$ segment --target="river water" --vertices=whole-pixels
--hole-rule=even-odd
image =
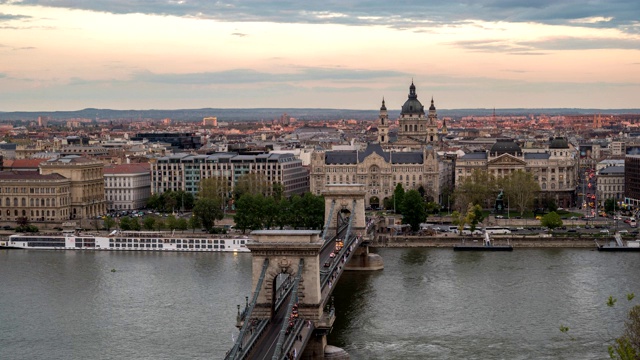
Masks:
[[[604,253],[583,249],[517,249],[511,253],[454,252],[450,249],[379,249],[386,268],[377,272],[345,273],[334,290],[337,319],[328,343],[347,349],[353,359],[607,359],[607,344],[622,331],[622,323],[631,304],[624,296],[631,291],[640,294],[640,258],[638,253]],[[251,292],[251,254],[215,253],[162,253],[0,250],[0,359],[221,359],[231,346],[237,308]],[[611,294],[619,299],[615,307],[606,307],[606,300]],[[570,327],[568,333],[559,332],[560,325]]]

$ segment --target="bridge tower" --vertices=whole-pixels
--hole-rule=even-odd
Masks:
[[[325,200],[325,221],[328,221],[327,233],[325,237],[329,235],[335,235],[338,228],[344,223],[349,221],[350,217],[353,217],[351,228],[353,234],[360,234],[364,232],[366,224],[365,213],[365,199],[366,191],[363,184],[327,184],[322,194]],[[352,209],[356,209],[352,215]]]
[[[383,261],[379,255],[370,253],[367,245],[370,241],[370,235],[366,232],[374,228],[368,227],[365,212],[365,200],[366,192],[364,184],[328,184],[322,194],[325,200],[325,221],[331,219],[328,223],[327,233],[330,235],[335,235],[338,228],[343,224],[348,222],[350,217],[353,217],[351,228],[351,233],[362,238],[361,245],[356,251],[350,261],[345,267],[345,270],[380,270],[384,268]]]
[[[315,320],[320,318],[322,307],[316,306],[321,303],[320,266],[319,256],[323,243],[318,230],[258,230],[251,232],[252,241],[247,242],[247,247],[251,250],[253,275],[252,288],[255,289],[260,279],[262,268],[265,258],[270,259],[262,287],[259,292],[252,316],[259,319],[270,319],[273,314],[279,282],[292,278],[298,273],[299,260],[304,258],[304,264],[300,284],[298,288],[299,310],[302,317]]]

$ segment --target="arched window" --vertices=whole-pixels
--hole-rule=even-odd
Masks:
[[[25,207],[27,203],[26,200],[26,198],[22,198],[21,201],[23,207]]]
[[[18,199],[16,198],[15,197],[13,203],[14,207],[18,207]]]
[[[33,207],[34,205],[34,200],[32,197],[30,200],[30,206]]]
[[[6,198],[5,201],[5,206],[7,206],[7,207],[11,205],[10,202],[10,198]]]
[[[46,205],[47,207],[50,206],[50,199],[47,198],[46,201]]]

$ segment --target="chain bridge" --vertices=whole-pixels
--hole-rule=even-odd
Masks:
[[[332,359],[348,359],[348,354],[342,350],[334,347],[327,347],[326,335],[330,333],[335,319],[335,310],[331,296],[333,289],[345,270],[378,270],[383,268],[382,258],[368,252],[369,234],[373,224],[365,218],[365,194],[364,185],[358,184],[331,184],[323,194],[325,201],[325,223],[323,231],[313,230],[254,230],[247,245],[251,251],[253,275],[252,284],[253,294],[246,297],[245,307],[241,312],[239,305],[237,323],[240,331],[234,344],[224,359],[325,359],[325,352],[333,351]]]

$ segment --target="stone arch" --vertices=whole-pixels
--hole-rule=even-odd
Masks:
[[[278,281],[282,275],[287,275],[290,280],[294,281],[295,273],[292,267],[292,262],[285,258],[283,258],[278,261],[274,261],[267,271],[265,282],[263,285],[263,290],[265,293],[265,297],[270,306],[270,318],[272,318],[275,313],[275,307],[277,296],[278,286],[282,283]],[[284,282],[284,279],[280,280]]]
[[[371,196],[369,200],[369,206],[373,209],[379,209],[381,203],[379,197],[375,196]]]

